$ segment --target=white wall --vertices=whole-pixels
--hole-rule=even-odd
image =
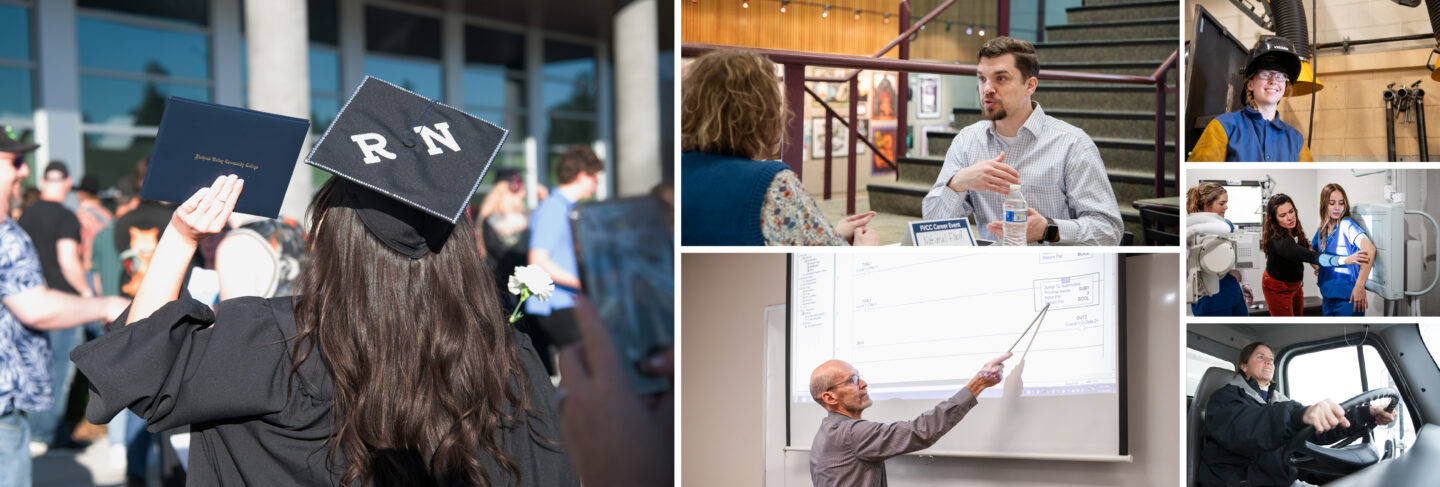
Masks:
[[[682,484],[689,486],[759,486],[762,481],[762,367],[764,307],[786,302],[786,256],[782,253],[750,254],[704,254],[686,253],[681,258],[681,446]]]
[[[762,342],[763,307],[785,301],[785,263],[784,254],[684,254],[682,261],[682,452],[683,484],[703,486],[762,485]],[[1126,259],[1129,439],[1133,463],[1111,463],[969,458],[935,458],[910,454],[887,461],[890,485],[954,485],[977,486],[1008,485],[1175,485],[1180,479],[1183,398],[1180,348],[1178,259],[1175,254],[1133,256]],[[776,485],[799,486],[810,485],[806,452],[788,452],[785,456],[785,476]]]

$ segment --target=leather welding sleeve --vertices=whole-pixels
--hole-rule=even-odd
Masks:
[[[1218,120],[1212,119],[1207,125],[1190,154],[1188,162],[1225,162],[1228,144],[1228,136],[1223,127]],[[1308,156],[1308,151],[1302,154],[1302,160]]]

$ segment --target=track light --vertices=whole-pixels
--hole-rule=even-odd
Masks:
[[[985,31],[983,27],[979,30],[979,36],[983,37],[984,35],[985,37]]]
[[[965,30],[966,35],[973,35],[973,25],[969,26],[967,26],[966,31]]]
[[[750,5],[748,1],[748,0],[744,1],[742,1],[742,8],[748,9]]]
[[[860,20],[862,11],[857,9],[854,13],[853,19],[857,21]]]
[[[889,13],[885,13],[883,18],[883,22],[884,24],[888,24],[890,19],[890,15]]]
[[[950,32],[952,27],[952,23],[948,21],[945,22],[946,26],[946,32]]]
[[[831,7],[827,5],[826,7],[825,5],[822,11],[822,18],[828,18],[828,12],[830,8]]]
[[[787,10],[788,0],[782,0],[780,8],[780,11],[782,14],[787,12]]]

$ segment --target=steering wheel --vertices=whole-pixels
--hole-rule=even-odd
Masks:
[[[1354,439],[1369,433],[1377,424],[1371,424],[1368,428],[1352,435],[1343,441],[1336,447],[1321,446],[1310,442],[1316,433],[1313,426],[1305,425],[1292,439],[1286,447],[1284,457],[1289,464],[1300,469],[1327,475],[1341,476],[1346,475],[1378,462],[1380,458],[1370,446],[1365,444],[1349,445]],[[1391,402],[1386,411],[1393,411],[1398,405],[1400,397],[1398,391],[1392,388],[1381,388],[1369,391],[1348,399],[1338,406],[1348,414],[1351,410],[1364,406],[1378,399],[1391,398]]]

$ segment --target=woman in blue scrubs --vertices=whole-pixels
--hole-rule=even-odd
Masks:
[[[1234,232],[1234,224],[1223,217],[1228,208],[1228,194],[1222,185],[1212,182],[1205,182],[1189,189],[1187,193],[1187,231],[1207,233]],[[1199,298],[1192,306],[1192,315],[1197,316],[1249,316],[1247,305],[1253,298],[1248,285],[1244,285],[1240,282],[1241,276],[1238,270],[1232,270],[1219,280],[1219,290],[1216,294]]]
[[[1362,250],[1371,255],[1375,255],[1375,248],[1365,229],[1352,218],[1347,193],[1339,184],[1330,183],[1321,189],[1321,225],[1312,239],[1311,246],[1315,251],[1340,256],[1352,255]],[[1322,267],[1318,269],[1318,284],[1323,298],[1322,311],[1324,316],[1363,316],[1368,306],[1368,301],[1365,286],[1372,264],[1366,263],[1332,267]]]

